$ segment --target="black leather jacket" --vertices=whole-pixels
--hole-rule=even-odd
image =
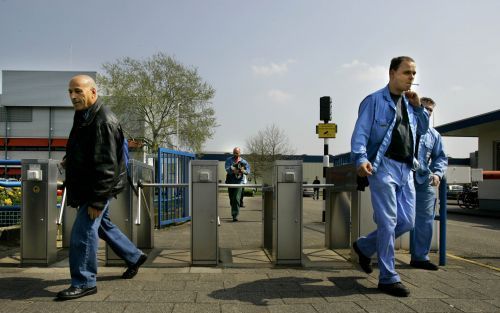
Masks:
[[[73,126],[67,143],[65,160],[66,170],[66,179],[65,184],[67,189],[68,205],[76,207],[86,203],[95,208],[102,210],[107,200],[122,191],[126,182],[126,170],[123,155],[123,134],[116,117],[109,108],[101,104],[99,100],[86,111],[75,111]]]

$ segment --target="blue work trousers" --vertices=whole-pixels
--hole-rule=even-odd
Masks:
[[[410,165],[392,160],[384,156],[376,173],[368,177],[370,186],[372,204],[374,213],[373,216],[377,229],[365,237],[361,237],[357,240],[357,244],[362,253],[366,256],[370,257],[377,251],[379,269],[380,271],[379,282],[383,284],[388,284],[400,282],[400,278],[395,269],[395,239],[414,227],[415,213],[415,189],[413,180],[413,176]]]
[[[415,183],[416,195],[416,208],[415,227],[413,231],[413,244],[411,254],[411,259],[415,261],[425,261],[429,260],[429,256],[428,256],[431,245],[435,212],[436,197],[435,188],[428,183],[421,184]]]
[[[239,213],[240,205],[242,190],[244,188],[228,188],[228,192],[230,201],[231,211],[232,217],[234,218],[238,217]]]
[[[110,220],[109,215],[109,205],[110,201],[108,201],[100,216],[93,220],[88,216],[88,204],[81,205],[78,210],[76,218],[72,228],[69,252],[69,258],[71,278],[71,285],[75,287],[84,288],[88,288],[96,286],[96,278],[98,266],[97,259],[97,254],[99,242],[99,238],[103,239],[115,253],[129,265],[135,264],[142,253]]]

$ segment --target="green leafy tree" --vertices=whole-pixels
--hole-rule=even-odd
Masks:
[[[97,80],[105,101],[119,117],[127,136],[131,139],[142,141],[148,148],[149,152],[155,153],[159,147],[165,147],[183,149],[199,153],[204,142],[213,136],[216,125],[215,111],[210,102],[215,94],[215,89],[200,77],[196,68],[187,67],[180,63],[172,57],[162,53],[158,53],[145,60],[137,60],[127,57],[118,60],[112,63],[103,64],[104,74],[98,75]]]

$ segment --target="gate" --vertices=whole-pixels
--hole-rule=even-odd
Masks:
[[[185,222],[191,220],[189,209],[189,194],[186,187],[157,187],[157,204],[158,208],[157,225],[160,228],[171,224]],[[195,155],[191,153],[167,149],[161,147],[158,151],[157,174],[157,183],[162,184],[189,184],[189,162],[195,158]]]

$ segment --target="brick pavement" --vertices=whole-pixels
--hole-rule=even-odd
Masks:
[[[349,250],[332,251],[324,249],[321,216],[321,203],[310,198],[304,198],[304,237],[305,267],[275,267],[259,253],[262,233],[260,219],[260,198],[249,198],[245,200],[247,207],[241,210],[241,222],[235,223],[230,222],[229,206],[226,199],[227,195],[221,194],[219,208],[222,221],[220,229],[220,248],[230,252],[232,263],[223,263],[217,267],[190,267],[188,263],[189,257],[189,224],[155,231],[155,250],[150,251],[151,257],[133,280],[124,280],[119,277],[125,268],[100,266],[99,270],[97,294],[71,301],[62,302],[54,301],[55,294],[69,285],[69,270],[62,250],[60,262],[48,268],[21,268],[16,265],[16,249],[9,249],[11,263],[0,262],[0,312],[207,312],[442,312],[500,312],[500,272],[458,260],[448,259],[448,265],[435,272],[429,272],[408,267],[408,254],[401,250],[397,255],[397,270],[412,293],[409,298],[395,298],[381,293],[376,289],[378,273],[377,269],[369,276],[348,261]],[[99,257],[102,264],[103,258],[102,252]]]

